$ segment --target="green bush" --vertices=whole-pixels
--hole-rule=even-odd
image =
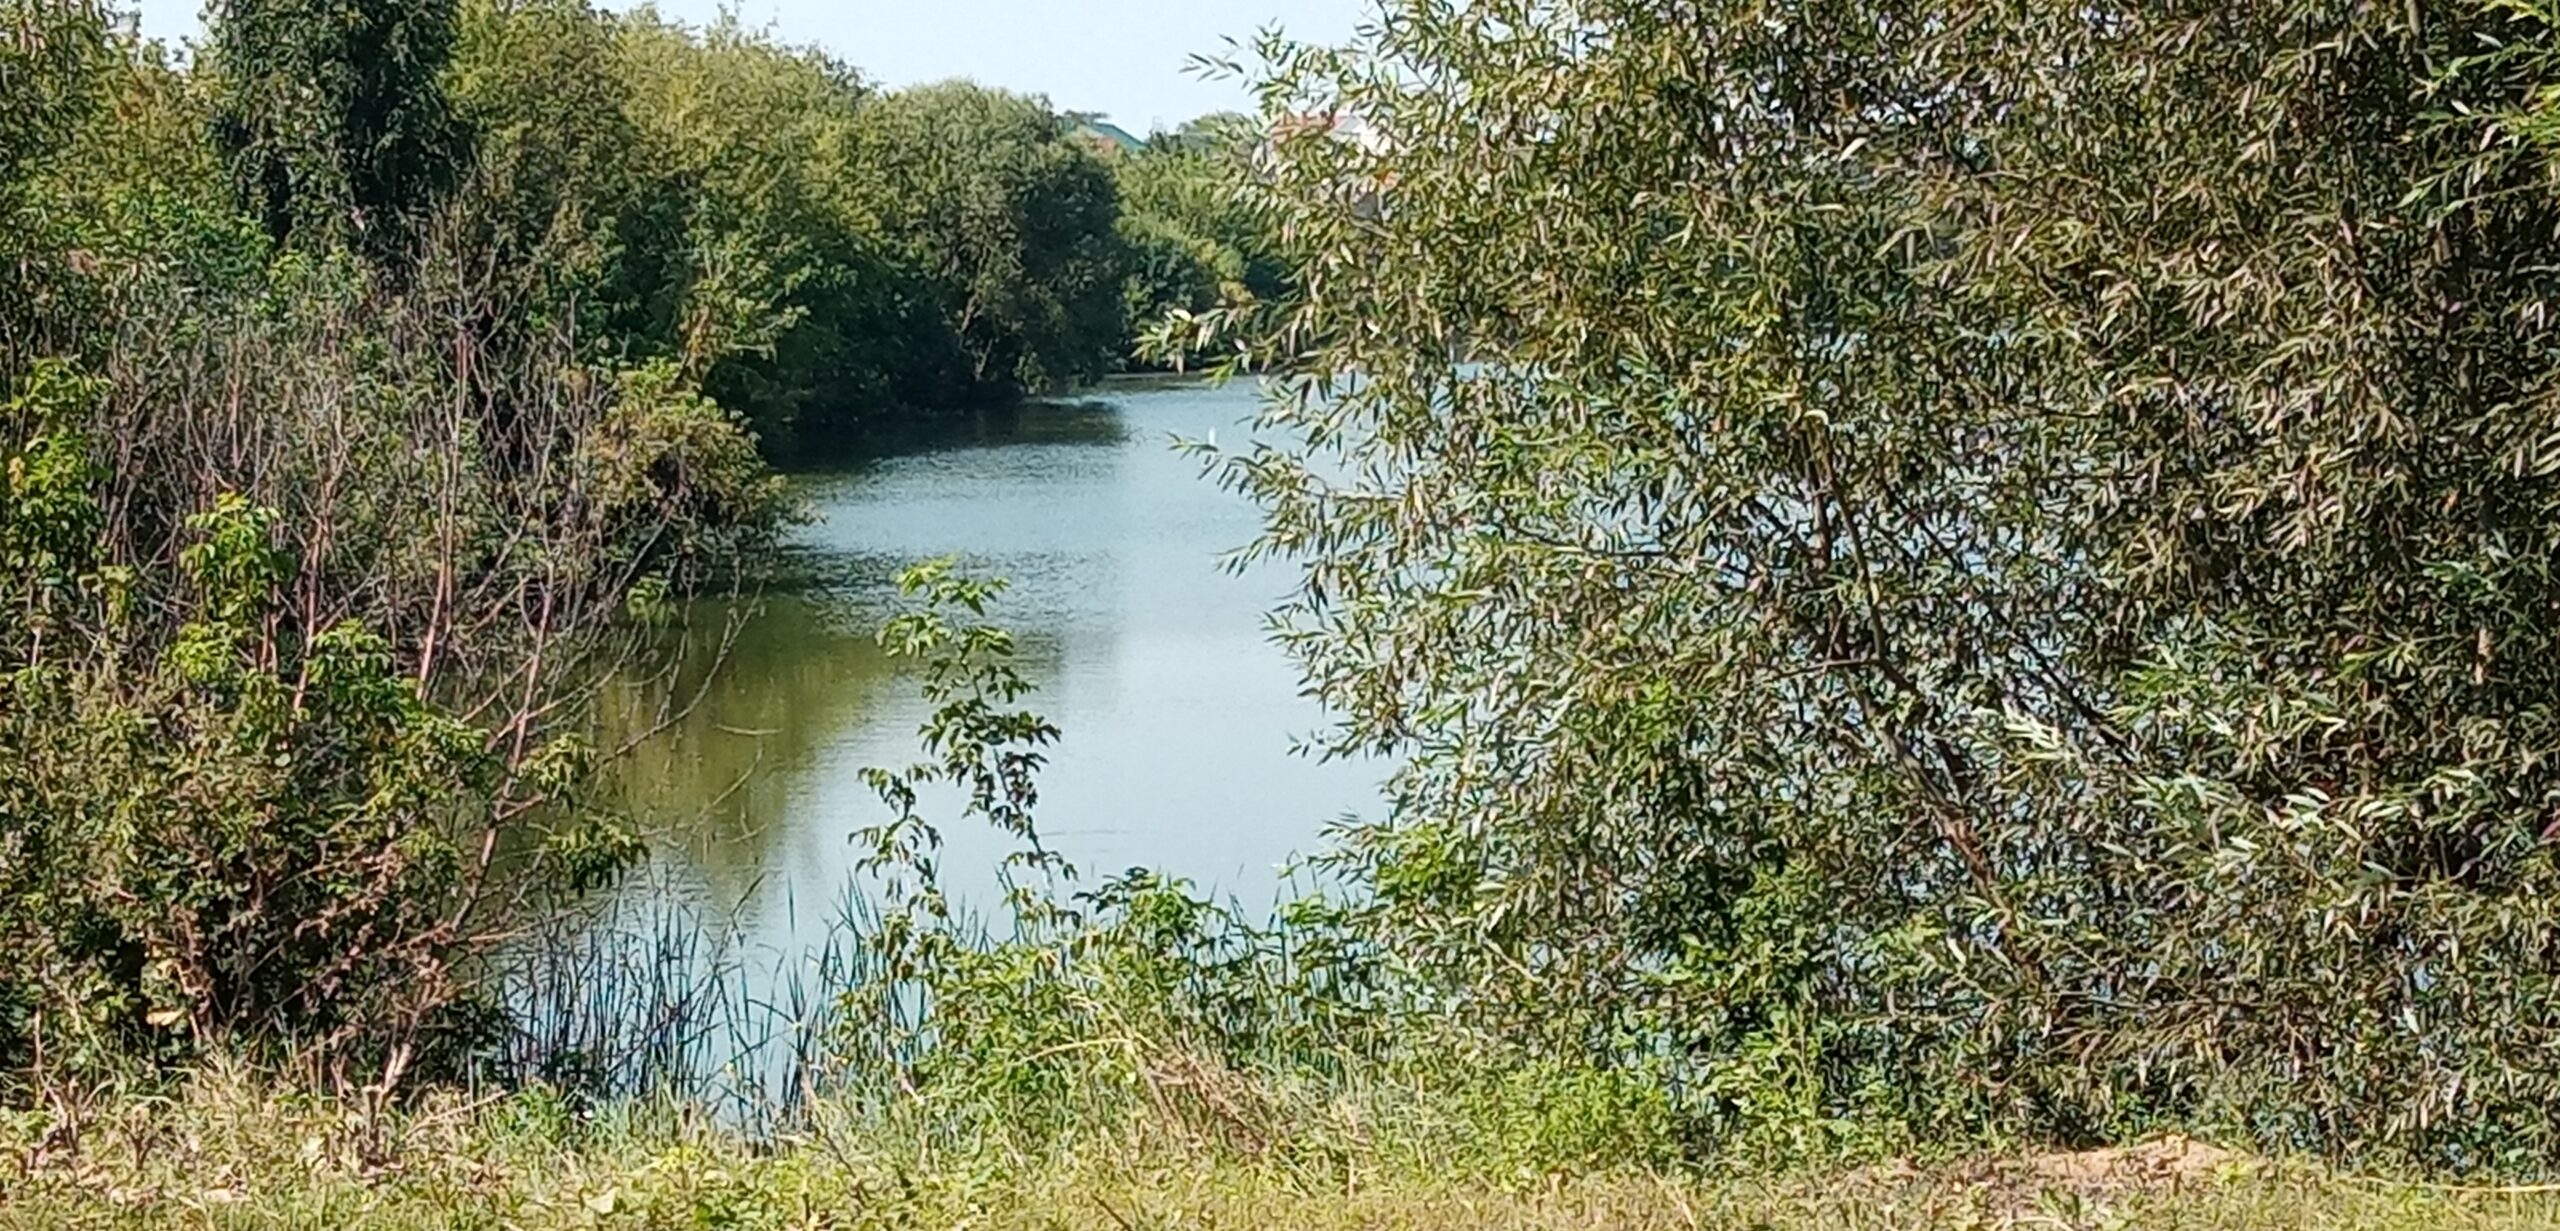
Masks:
[[[0,983],[0,1057],[74,1068],[153,1046],[154,1035],[205,1040],[273,1030],[329,1049],[351,1037],[406,1040],[439,1023],[423,1020],[465,998],[452,962],[464,874],[463,819],[493,806],[502,778],[486,732],[434,712],[379,638],[351,621],[303,637],[273,621],[276,595],[292,581],[290,560],[275,550],[273,513],[231,497],[191,519],[178,627],[158,652],[132,641],[131,573],[100,560],[96,465],[80,432],[99,390],[54,368],[39,370],[8,408],[0,459],[10,477],[0,521],[14,610],[31,614],[5,626],[11,653],[0,691],[0,941],[14,956]]]
[[[619,375],[618,393],[611,405],[581,438],[579,462],[600,541],[610,544],[624,567],[643,574],[689,576],[700,568],[732,562],[768,544],[787,506],[782,483],[761,461],[755,437],[735,414],[687,386],[671,363],[660,361]]]
[[[510,308],[472,276],[490,254],[422,200],[402,273],[386,278],[314,233],[283,247],[231,206],[206,129],[214,92],[68,5],[24,11],[26,107],[0,117],[25,153],[10,182],[13,293],[0,302],[0,380],[10,396],[0,440],[0,941],[14,956],[0,980],[0,1069],[51,1077],[213,1047],[307,1045],[309,1056],[384,1080],[456,1058],[481,1025],[489,953],[557,892],[599,885],[635,857],[633,840],[592,798],[582,698],[648,640],[627,618],[632,598],[726,578],[771,535],[783,508],[748,432],[688,383],[589,363],[565,323],[485,327]]]
[[[2560,499],[2548,421],[2560,384],[2546,337],[2560,201],[2532,118],[2548,113],[2554,26],[2534,5],[1806,3],[1399,6],[1348,51],[1268,44],[1273,151],[1261,192],[1302,263],[1305,294],[1259,333],[1219,341],[1289,370],[1265,428],[1296,445],[1233,456],[1227,474],[1271,515],[1261,550],[1303,570],[1284,633],[1345,721],[1340,746],[1401,756],[1391,821],[1353,835],[1345,860],[1373,890],[1361,924],[1486,1029],[1559,1059],[1669,1053],[1737,1133],[1840,1120],[2075,1143],[2197,1125],[2277,1145],[2437,1166],[2543,1168],[2560,1158],[2553,838],[2560,721],[2551,654]]]
[[[870,1131],[971,1157],[1035,1159],[1135,1146],[1275,1162],[1306,1175],[1403,1166],[1512,1184],[1677,1161],[1696,1123],[1658,1065],[1596,1064],[1536,1057],[1450,1017],[1355,927],[1358,911],[1320,895],[1299,898],[1261,925],[1165,876],[1136,868],[1075,893],[1076,871],[1042,845],[1033,819],[1042,751],[1057,733],[1022,704],[1030,685],[1012,666],[1012,641],[989,617],[1002,585],[956,575],[948,561],[919,566],[901,580],[914,605],[883,627],[882,644],[919,664],[933,711],[924,728],[926,758],[905,770],[869,772],[892,817],[856,836],[881,912],[864,926],[857,979],[838,991],[814,1115],[848,1117]],[[940,880],[941,827],[919,809],[933,787],[959,789],[963,822],[990,824],[1016,844],[1004,866],[1008,920],[976,921],[948,898]]]

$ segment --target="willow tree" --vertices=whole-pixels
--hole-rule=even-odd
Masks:
[[[2284,1143],[2466,1166],[2560,1159],[2560,870],[2560,656],[2560,438],[2547,319],[2560,284],[2553,165],[2510,124],[2551,84],[2540,58],[2491,51],[2553,43],[2547,18],[2458,3],[1507,0],[1465,5],[1409,0],[1347,50],[1267,45],[1272,138],[1262,191],[1285,221],[1303,292],[1285,321],[1229,343],[1290,375],[1267,426],[1300,442],[1232,457],[1227,474],[1269,510],[1260,550],[1303,569],[1283,630],[1344,722],[1339,743],[1402,754],[1389,821],[1347,835],[1375,926],[1477,1021],[1550,1048],[1679,1054],[1712,1110],[1739,1127],[1820,1125],[1842,1115],[2080,1140],[2203,1121]]]

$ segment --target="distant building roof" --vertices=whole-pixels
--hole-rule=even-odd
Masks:
[[[1115,124],[1095,118],[1080,120],[1076,126],[1077,133],[1099,144],[1105,144],[1124,152],[1134,152],[1143,148],[1146,143]]]

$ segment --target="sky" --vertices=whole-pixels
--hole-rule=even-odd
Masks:
[[[1320,42],[1344,42],[1366,14],[1368,0],[734,0],[742,21],[769,26],[787,41],[818,44],[890,87],[961,77],[1022,92],[1044,94],[1061,110],[1096,111],[1139,135],[1217,110],[1249,109],[1250,94],[1240,81],[1199,79],[1185,70],[1193,53],[1222,53],[1227,37],[1249,44],[1257,30],[1276,23],[1295,39]],[[203,0],[124,0],[139,11],[145,35],[174,41],[194,37]],[[660,10],[689,22],[715,17],[721,0],[660,0]]]

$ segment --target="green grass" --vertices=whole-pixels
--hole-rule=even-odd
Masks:
[[[1506,1174],[1395,1149],[1315,1163],[1283,1148],[1242,1149],[1166,1122],[1134,1118],[1119,1131],[1090,1133],[1075,1148],[1029,1153],[989,1143],[954,1149],[873,1127],[819,1127],[759,1143],[675,1108],[641,1104],[590,1117],[535,1094],[472,1100],[449,1094],[389,1113],[285,1092],[256,1079],[215,1071],[163,1096],[120,1094],[83,1106],[9,1115],[0,1128],[0,1228],[365,1228],[969,1228],[976,1231],[1330,1228],[1406,1231],[1731,1228],[1802,1229],[1995,1228],[2560,1228],[2560,1193],[2395,1185],[2188,1148],[1784,1174],[1710,1176],[1638,1169]]]

